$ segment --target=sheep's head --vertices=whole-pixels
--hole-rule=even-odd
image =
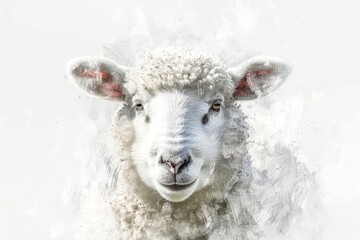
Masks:
[[[96,57],[77,58],[69,63],[68,76],[75,84],[83,89],[89,94],[113,100],[124,101],[127,109],[127,114],[134,127],[135,137],[131,147],[132,160],[136,167],[138,174],[145,184],[159,192],[161,196],[170,201],[176,202],[185,200],[195,192],[211,184],[213,180],[212,172],[221,159],[222,138],[227,129],[229,120],[228,108],[234,105],[232,101],[254,99],[261,95],[265,95],[278,87],[286,78],[290,71],[289,67],[283,62],[277,59],[265,56],[254,57],[241,63],[235,68],[229,69],[222,65],[221,61],[209,55],[185,51],[164,51],[159,53],[149,54],[139,66],[133,69],[121,66],[107,59]]]

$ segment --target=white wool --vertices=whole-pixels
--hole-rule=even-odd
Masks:
[[[238,104],[230,98],[234,88],[231,78],[220,60],[208,55],[186,51],[172,50],[149,53],[140,65],[129,76],[127,88],[133,95],[138,90],[156,91],[173,88],[182,90],[200,83],[205,94],[215,89],[223,91],[227,99],[230,123],[228,131],[224,133],[222,147],[222,161],[214,167],[213,175],[216,180],[215,183],[196,192],[183,202],[170,202],[161,197],[158,192],[142,183],[131,158],[130,148],[134,137],[133,125],[124,106],[120,106],[113,118],[112,138],[105,142],[101,157],[106,165],[105,171],[101,166],[93,177],[96,181],[87,183],[91,186],[84,189],[89,198],[84,200],[82,211],[84,216],[82,226],[90,224],[90,229],[98,228],[97,233],[92,230],[92,239],[225,239],[261,239],[274,239],[286,232],[294,217],[301,213],[307,198],[314,188],[314,178],[303,165],[299,164],[294,156],[288,148],[280,144],[265,145],[251,151],[256,154],[250,154],[249,128],[246,117]],[[274,168],[269,169],[259,169],[251,163],[259,156],[276,159]],[[78,233],[77,239],[87,239],[88,234]],[[109,222],[108,217],[114,220]],[[96,209],[90,208],[97,205]]]
[[[215,90],[222,92],[227,98],[231,97],[234,89],[234,85],[230,75],[221,60],[213,55],[193,50],[191,51],[178,48],[167,48],[151,52],[147,52],[142,60],[130,75],[130,84],[135,83],[137,86],[127,87],[133,91],[144,89],[148,91],[158,91],[164,89],[169,89],[173,88],[178,89],[183,89],[187,87],[196,85],[201,92],[207,93]]]

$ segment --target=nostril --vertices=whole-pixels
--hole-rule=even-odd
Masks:
[[[190,162],[191,158],[190,154],[188,157],[183,160],[184,165],[185,164],[189,162]]]

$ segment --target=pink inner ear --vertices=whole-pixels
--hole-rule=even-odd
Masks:
[[[247,73],[245,77],[240,80],[238,86],[237,86],[233,95],[233,96],[238,97],[247,97],[255,94],[256,93],[252,91],[249,85],[249,80],[252,79],[264,76],[271,74],[272,71],[267,69],[260,69],[262,70],[251,71]],[[252,81],[252,85],[255,85],[255,87],[258,83],[256,81]]]
[[[238,97],[243,97],[250,96],[254,94],[255,94],[251,89],[247,80],[247,77],[241,79],[239,83],[236,88],[234,93],[233,96]]]
[[[121,90],[120,84],[113,81],[113,77],[110,73],[102,71],[96,70],[87,70],[87,69],[80,73],[81,77],[91,78],[90,79],[92,80],[97,79],[101,80],[100,82],[96,83],[96,88],[99,92],[101,95],[113,98],[119,98],[123,97],[123,94]]]
[[[89,70],[87,69],[82,72],[81,73],[81,77],[85,77],[92,78],[100,79],[105,82],[107,82],[112,81],[113,77],[110,73],[102,71],[96,70]]]
[[[122,92],[119,84],[112,82],[110,83],[104,83],[100,85],[100,89],[103,94],[103,95],[114,98],[118,98],[123,97],[123,93]]]

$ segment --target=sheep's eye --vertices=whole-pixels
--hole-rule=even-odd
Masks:
[[[220,111],[221,107],[221,100],[215,100],[212,104],[211,109],[215,111]]]
[[[139,111],[143,110],[143,105],[141,103],[137,103],[136,105],[135,103],[135,107],[136,111]]]

